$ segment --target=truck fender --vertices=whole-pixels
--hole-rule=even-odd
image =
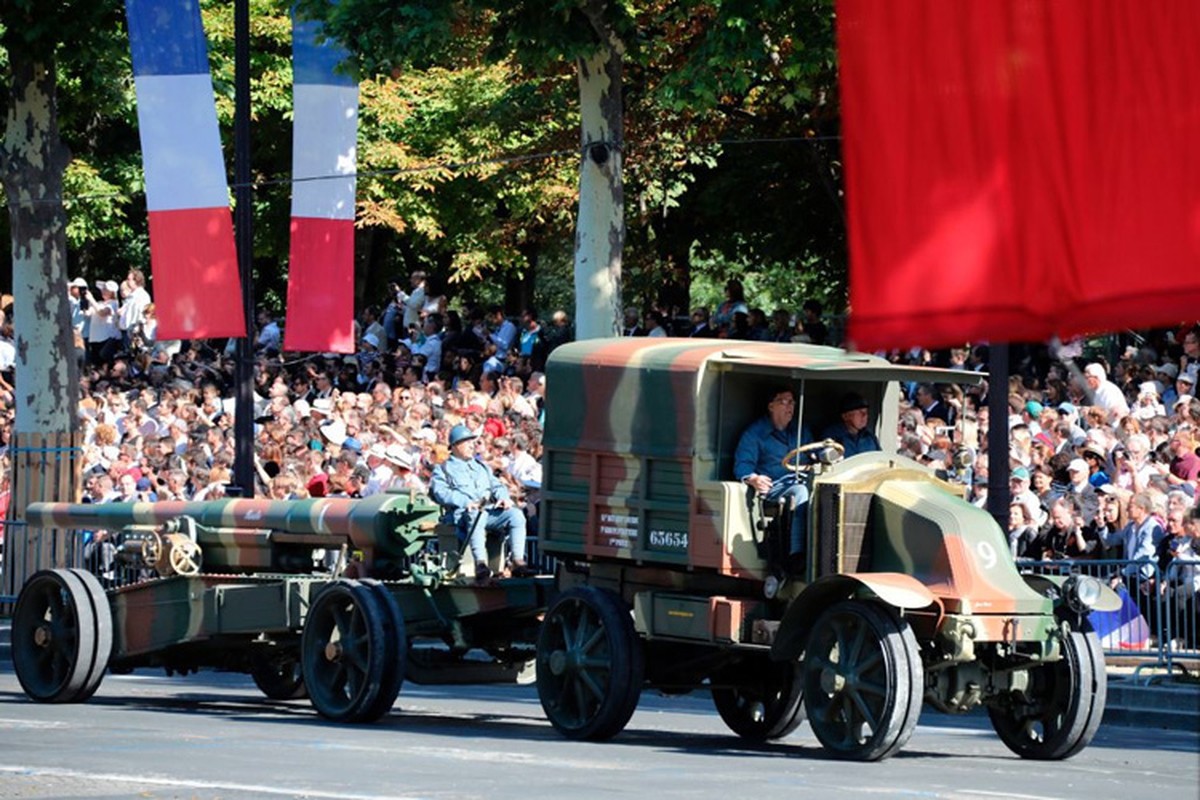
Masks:
[[[787,609],[781,621],[779,630],[771,650],[771,659],[788,661],[798,659],[803,652],[812,625],[823,610],[834,603],[857,594],[875,598],[898,610],[923,609],[936,604],[939,619],[942,613],[940,602],[926,586],[911,576],[900,573],[873,573],[865,574],[847,573],[823,577],[806,587]]]
[[[1023,573],[1022,576],[1030,588],[1039,594],[1044,596],[1049,595],[1060,596],[1060,589],[1071,575],[1056,575]],[[1109,612],[1121,610],[1122,605],[1122,599],[1104,580],[1098,579],[1101,587],[1100,598],[1092,610],[1100,612]]]

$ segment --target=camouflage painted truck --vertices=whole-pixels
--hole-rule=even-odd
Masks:
[[[823,347],[701,340],[627,339],[574,343],[555,350],[549,364],[540,547],[567,565],[558,578],[560,593],[546,613],[537,646],[537,685],[544,712],[555,728],[571,739],[605,739],[623,730],[645,686],[667,692],[710,691],[717,711],[734,733],[756,740],[780,739],[806,719],[825,750],[842,758],[874,761],[894,754],[908,741],[925,701],[942,712],[962,713],[983,705],[1003,742],[1022,758],[1068,758],[1088,745],[1102,720],[1107,679],[1099,641],[1086,622],[1089,607],[1112,604],[1112,593],[1092,578],[1059,579],[1019,575],[1009,554],[1006,536],[989,514],[964,501],[961,491],[895,451],[900,381],[978,381],[969,373],[901,368],[875,357]],[[806,566],[790,573],[780,532],[788,530],[790,510],[766,507],[733,476],[733,453],[744,428],[764,414],[772,389],[783,382],[796,390],[798,420],[818,433],[838,417],[838,399],[849,390],[863,395],[883,450],[839,459],[837,450],[818,441],[790,460],[811,483]]]
[[[330,498],[295,501],[237,499],[191,503],[30,504],[25,517],[30,526],[106,531],[115,561],[103,574],[133,576],[107,588],[96,575],[81,569],[44,570],[29,577],[18,598],[12,622],[12,653],[16,674],[27,696],[42,702],[82,702],[95,693],[107,669],[118,673],[151,666],[182,674],[208,667],[250,673],[263,693],[274,700],[307,697],[323,717],[344,723],[376,720],[392,707],[405,677],[420,683],[513,679],[533,657],[539,618],[553,587],[551,578],[507,578],[480,587],[456,575],[474,575],[473,566],[461,563],[454,529],[437,524],[439,509],[420,496],[383,494],[359,500]],[[440,536],[440,549],[428,545]]]

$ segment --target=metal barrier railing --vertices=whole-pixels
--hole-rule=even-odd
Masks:
[[[1167,667],[1173,670],[1177,658],[1200,658],[1200,560],[1176,559],[1169,564],[1164,578],[1163,599],[1165,622],[1165,633],[1162,639]]]
[[[1040,574],[1085,574],[1099,579],[1117,590],[1123,601],[1122,608],[1115,612],[1092,612],[1090,620],[1100,636],[1106,656],[1146,654],[1148,661],[1143,666],[1163,666],[1172,671],[1181,659],[1200,660],[1200,596],[1196,593],[1200,585],[1200,561],[1176,559],[1163,570],[1152,560],[1091,560],[1018,561],[1018,567],[1024,571]]]

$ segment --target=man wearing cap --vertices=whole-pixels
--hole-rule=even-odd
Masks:
[[[1195,379],[1191,373],[1185,372],[1181,372],[1175,380],[1175,400],[1170,404],[1173,409],[1181,398],[1186,397],[1193,397],[1195,385]]]
[[[1161,394],[1161,399],[1165,407],[1170,408],[1178,397],[1178,393],[1175,387],[1175,383],[1179,372],[1178,365],[1168,363],[1155,366],[1156,378],[1164,388]]]
[[[1046,524],[1047,514],[1038,497],[1030,488],[1031,480],[1029,469],[1023,466],[1013,468],[1010,474],[1010,484],[1011,502],[1019,503],[1025,507],[1027,517],[1039,528]]]
[[[1099,498],[1095,488],[1090,482],[1091,472],[1088,462],[1081,458],[1075,458],[1068,464],[1067,469],[1069,480],[1066,493],[1077,499],[1081,516],[1086,526],[1092,526],[1099,508]]]
[[[497,533],[510,539],[513,574],[528,574],[525,562],[526,522],[523,514],[515,508],[505,485],[483,464],[474,458],[478,436],[462,423],[452,427],[449,437],[450,457],[434,469],[430,489],[432,498],[444,508],[452,521],[467,538],[476,564],[476,582],[485,582],[493,576],[488,564],[486,538],[488,533]]]
[[[121,334],[118,324],[118,305],[116,299],[118,287],[115,281],[99,281],[97,287],[101,293],[101,298],[98,302],[88,291],[86,296],[88,301],[87,313],[89,317],[88,350],[88,361],[93,364],[110,364],[121,346]]]
[[[89,315],[87,314],[88,300],[83,295],[87,287],[87,282],[81,278],[75,278],[68,283],[69,303],[72,325],[75,335],[76,347],[81,349],[85,347],[88,340]]]
[[[876,435],[869,428],[869,406],[864,397],[856,392],[850,392],[842,396],[839,404],[840,420],[825,430],[822,437],[836,441],[845,448],[844,454],[846,458],[862,453],[880,451],[881,447]]]
[[[1120,387],[1108,380],[1106,370],[1101,364],[1094,362],[1087,365],[1084,370],[1084,377],[1092,396],[1092,404],[1103,409],[1111,421],[1126,416],[1129,412],[1129,406]]]

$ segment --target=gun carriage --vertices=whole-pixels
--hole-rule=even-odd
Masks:
[[[122,672],[145,667],[165,667],[170,674],[210,668],[248,672],[268,698],[287,699],[308,696],[320,715],[343,722],[368,722],[389,711],[405,678],[419,682],[513,679],[532,656],[538,620],[553,584],[550,578],[507,578],[482,586],[459,580],[459,546],[454,530],[438,524],[439,509],[419,495],[382,494],[359,500],[332,498],[292,501],[237,499],[202,502],[79,504],[35,503],[25,513],[30,526],[96,531],[114,562],[97,575],[81,569],[44,570],[30,577],[17,600],[12,627],[13,662],[22,687],[32,699],[48,702],[83,702],[96,691],[106,670]],[[135,575],[131,583],[113,581],[120,573]]]

